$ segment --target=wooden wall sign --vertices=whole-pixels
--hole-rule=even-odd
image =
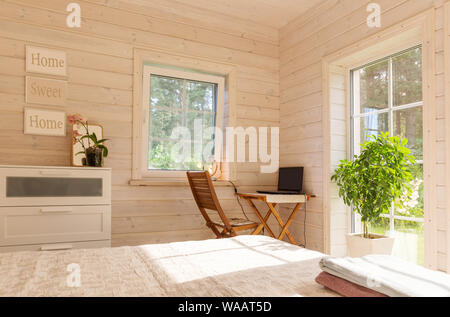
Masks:
[[[24,110],[24,134],[42,135],[49,136],[66,136],[66,116],[65,112],[56,110],[46,110],[42,109],[30,108],[26,107]]]
[[[67,70],[66,53],[63,51],[54,50],[50,49],[32,46],[26,46],[26,72],[29,72],[46,74],[62,76],[67,76]]]
[[[50,79],[41,78],[26,76],[26,103],[42,104],[49,105],[65,105],[66,99],[67,82],[65,81]]]

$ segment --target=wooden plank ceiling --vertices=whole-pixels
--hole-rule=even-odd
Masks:
[[[174,5],[181,4],[193,7],[194,8],[208,10],[215,13],[219,13],[249,21],[274,28],[279,29],[311,8],[324,1],[322,0],[165,0],[157,2],[166,2],[167,5],[173,4]],[[143,4],[149,0],[129,0],[127,1]]]

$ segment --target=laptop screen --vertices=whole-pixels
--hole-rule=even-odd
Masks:
[[[278,191],[289,191],[302,192],[303,174],[303,167],[293,167],[291,168],[280,168],[279,172]]]

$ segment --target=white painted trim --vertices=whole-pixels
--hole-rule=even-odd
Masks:
[[[145,178],[142,172],[142,164],[143,150],[142,146],[143,138],[142,131],[144,105],[143,104],[143,75],[144,65],[164,65],[168,67],[180,68],[207,74],[224,78],[224,98],[223,111],[225,114],[223,119],[222,126],[235,126],[237,114],[236,110],[237,100],[237,69],[235,65],[211,60],[171,53],[159,50],[141,49],[134,49],[133,112],[133,146],[132,169],[132,181],[139,181]],[[226,179],[235,180],[236,176],[236,171],[235,164],[231,163],[221,164],[222,168],[222,174],[221,178]],[[180,178],[180,175],[171,175],[164,171],[163,178]],[[184,171],[181,179],[185,179]],[[226,144],[222,146],[225,148]]]
[[[425,260],[427,268],[437,268],[436,257],[436,217],[435,212],[436,208],[435,195],[435,176],[434,166],[436,156],[434,144],[436,129],[434,122],[435,114],[434,107],[426,105],[434,105],[435,94],[434,79],[435,60],[434,9],[430,9],[416,16],[347,47],[324,58],[322,62],[323,97],[323,136],[324,140],[323,149],[323,163],[324,173],[323,177],[324,247],[325,253],[330,253],[330,237],[331,233],[330,222],[330,190],[329,186],[331,175],[329,170],[331,149],[330,144],[330,93],[329,72],[332,65],[342,66],[349,70],[407,48],[422,44],[423,67],[424,135],[424,178],[426,179],[424,192],[425,200],[425,212],[426,250]],[[354,55],[363,51],[368,51],[358,58]],[[408,35],[403,41],[396,41],[396,37],[404,37]],[[380,43],[387,42],[399,45],[385,45]],[[374,47],[373,53],[367,49]]]
[[[352,116],[355,118],[361,118],[368,117],[374,115],[380,114],[387,113],[394,111],[404,110],[423,106],[423,101],[419,101],[421,102],[417,102],[409,104],[398,106],[393,106],[389,108],[362,113],[355,115]]]
[[[148,102],[150,99],[150,84],[152,75],[157,75],[175,78],[191,80],[217,84],[216,118],[216,127],[222,129],[223,117],[223,108],[225,88],[225,81],[224,77],[204,74],[187,71],[177,70],[154,66],[144,65],[143,68],[143,98],[142,102],[143,106],[142,145],[141,174],[143,178],[153,177],[185,178],[187,171],[150,170],[148,170],[148,164],[147,166],[149,147],[149,127],[150,123],[148,119],[150,115],[150,109]],[[220,148],[220,142],[216,138],[215,143],[216,148]],[[222,157],[216,157],[216,161],[220,161]],[[219,150],[216,155],[221,152]]]

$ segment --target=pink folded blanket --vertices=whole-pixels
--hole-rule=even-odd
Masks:
[[[338,277],[332,275],[326,272],[322,272],[316,277],[315,281],[319,284],[334,291],[343,296],[348,297],[389,297],[386,295],[353,283]]]

